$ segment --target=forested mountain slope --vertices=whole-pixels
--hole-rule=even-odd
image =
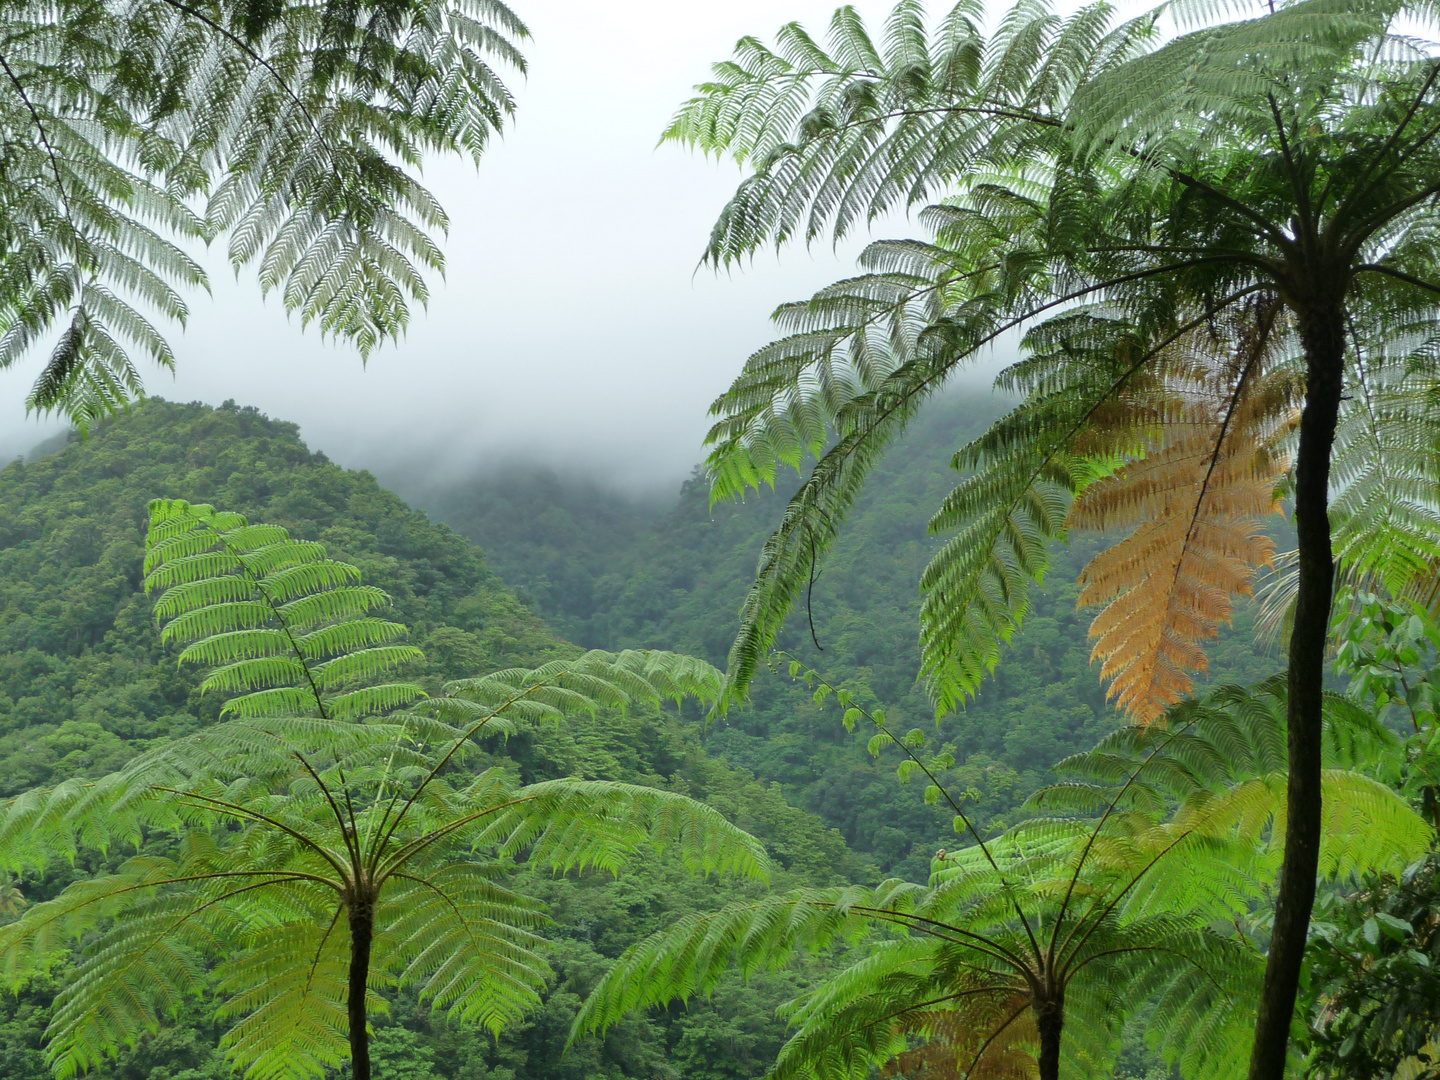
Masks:
[[[571,640],[593,647],[660,646],[693,652],[723,666],[764,538],[780,515],[789,487],[710,507],[707,483],[697,470],[667,513],[626,500],[590,485],[527,472],[428,490],[414,486],[412,498],[485,548],[493,569]],[[781,644],[832,678],[887,709],[900,728],[933,723],[933,711],[917,683],[919,577],[941,539],[927,535],[927,521],[956,480],[950,456],[998,414],[1004,402],[978,393],[937,402],[879,465],[812,591],[813,641],[804,609],[792,616]],[[981,819],[995,825],[1012,820],[1019,803],[1058,758],[1087,748],[1116,722],[1089,658],[1089,612],[1076,612],[1076,574],[1095,549],[1095,538],[1081,535],[1060,551],[1033,611],[976,701],[943,721],[940,730],[962,764],[956,788],[971,791]],[[924,879],[934,848],[953,844],[949,815],[923,806],[919,792],[896,785],[892,760],[873,761],[866,750],[867,732],[847,734],[833,705],[818,705],[788,678],[766,674],[757,683],[753,706],[707,732],[706,749],[783,786],[793,801],[817,813],[888,872]],[[1280,667],[1280,659],[1255,646],[1250,608],[1242,603],[1235,624],[1213,649],[1209,681],[1255,681]]]
[[[301,443],[295,427],[228,403],[219,409],[152,400],[49,456],[0,468],[0,795],[69,777],[104,774],[152,742],[215,722],[220,702],[198,696],[196,676],[162,648],[140,583],[147,500],[161,495],[210,502],[321,542],[393,596],[396,611],[428,658],[416,677],[426,683],[577,653],[487,570],[483,554],[458,534],[410,509],[369,475],[341,469]],[[741,887],[693,880],[668,861],[650,858],[617,881],[600,874],[532,883],[552,903],[555,981],[540,1012],[496,1042],[486,1032],[447,1024],[409,1000],[398,1000],[375,1037],[377,1075],[412,1080],[564,1080],[594,1077],[748,1078],[761,1074],[773,1059],[783,1032],[773,1010],[806,975],[803,969],[742,989],[738,979],[713,1001],[676,1015],[635,1020],[602,1043],[561,1051],[574,1010],[607,961],[632,941],[690,910],[712,908]],[[526,779],[573,774],[684,788],[765,839],[782,868],[780,883],[869,877],[874,872],[813,816],[787,805],[780,792],[702,751],[696,719],[639,710],[517,736],[502,749]],[[199,1080],[231,1075],[217,1050],[210,1005],[202,999],[105,1073],[117,1080]],[[41,983],[0,1002],[0,1078],[30,1080],[48,1076],[39,1049],[54,983]],[[31,899],[54,895],[66,879],[22,882]]]

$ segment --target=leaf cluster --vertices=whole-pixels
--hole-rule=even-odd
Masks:
[[[52,338],[55,344],[28,401],[33,409],[60,411],[85,428],[143,392],[136,355],[173,369],[174,354],[153,317],[184,322],[189,312],[181,292],[208,282],[187,247],[223,236],[234,270],[255,266],[263,292],[276,291],[304,323],[355,342],[363,355],[405,327],[411,303],[429,297],[422,273],[444,265],[434,234],[446,228],[446,214],[415,176],[423,155],[439,151],[478,158],[514,107],[498,69],[525,67],[515,44],[528,31],[500,0],[386,0],[364,5],[332,0],[223,4],[213,0],[63,0],[8,5],[0,40],[0,130],[4,130],[0,214],[0,369]]]

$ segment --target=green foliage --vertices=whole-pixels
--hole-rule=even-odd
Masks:
[[[1258,327],[1294,251],[1277,225],[1314,203],[1350,261],[1341,273],[1356,349],[1350,377],[1362,383],[1342,445],[1347,528],[1404,531],[1411,571],[1425,560],[1434,468],[1412,402],[1433,380],[1428,229],[1408,209],[1426,201],[1431,145],[1420,117],[1435,108],[1430,65],[1398,35],[1399,3],[1331,8],[1316,1],[1285,6],[1276,15],[1205,28],[1159,47],[1151,15],[1114,27],[1104,4],[1062,18],[1032,4],[1015,7],[986,39],[970,6],[960,5],[928,32],[913,5],[901,4],[874,39],[852,11],[836,12],[828,48],[789,25],[772,48],[748,38],[681,112],[667,136],[736,158],[752,168],[717,223],[708,254],[720,264],[796,234],[843,233],[860,219],[943,195],[921,215],[934,240],[873,243],[860,261],[868,273],[781,309],[776,318],[789,335],[755,354],[714,409],[709,468],[717,499],[772,480],[778,468],[817,458],[767,545],[731,656],[732,676],[744,687],[848,514],[869,471],[931,396],[998,333],[1024,332],[1025,356],[999,382],[1026,395],[1022,406],[954,459],[965,477],[932,519],[932,530],[949,537],[922,575],[924,664],[942,713],[973,693],[1028,610],[1030,585],[1048,570],[1047,541],[1063,534],[1069,499],[1116,455],[1144,454],[1144,415],[1119,410],[1151,374],[1164,378],[1175,350],[1232,312]],[[1327,132],[1305,147],[1305,182],[1284,165],[1310,117]],[[1375,104],[1349,108],[1344,70],[1374,88]],[[1275,329],[1282,363],[1303,351],[1291,327]],[[1390,213],[1398,247],[1365,247]],[[1225,94],[1236,123],[1215,124],[1211,104]],[[1367,547],[1359,532],[1341,545],[1359,560]],[[1291,78],[1305,64],[1326,73],[1313,81]],[[1246,56],[1243,73],[1224,66],[1230,56]],[[1204,75],[1179,78],[1203,58]],[[1259,372],[1238,370],[1237,387]]]
[[[1342,640],[1335,659],[1338,672],[1349,677],[1347,696],[1373,707],[1406,734],[1403,742],[1378,770],[1383,779],[1408,795],[1440,829],[1440,622],[1416,601],[1392,601],[1367,592],[1347,596],[1349,613],[1340,624]]]
[[[292,539],[319,542],[393,597],[393,620],[408,624],[427,657],[402,674],[434,695],[446,681],[488,670],[533,669],[582,652],[556,638],[486,570],[482,554],[454,533],[425,519],[363,474],[345,471],[306,449],[293,428],[247,409],[180,406],[151,399],[52,456],[0,470],[0,723],[7,791],[117,771],[137,755],[217,723],[225,695],[201,693],[190,671],[177,669],[178,644],[162,649],[141,584],[146,501],[153,492],[194,495],[285,526]],[[538,930],[552,975],[542,981],[538,1010],[494,1039],[384,985],[376,988],[395,1018],[436,1048],[436,1075],[455,1080],[507,1069],[514,1080],[551,1080],[555,1075],[647,1077],[695,1025],[739,1025],[751,1032],[754,1060],[767,1064],[782,1041],[773,1006],[794,993],[793,975],[743,993],[736,982],[727,1000],[703,1012],[636,1020],[574,1062],[559,1055],[574,1010],[608,961],[634,940],[691,911],[754,889],[737,882],[692,879],[678,860],[640,852],[619,881],[595,871],[558,878],[528,861],[514,872],[513,891],[543,900],[551,914]],[[668,789],[707,802],[744,829],[767,840],[780,883],[823,882],[867,873],[834,831],[788,804],[779,790],[702,752],[692,723],[641,704],[525,726],[506,741],[489,740],[466,770],[499,767],[513,786],[577,776]],[[208,1080],[233,1074],[216,1043],[232,1022],[214,1019],[218,990],[212,972],[201,972],[200,992],[105,1066],[106,1075],[141,1080],[163,1075]],[[17,1080],[45,1079],[40,1037],[72,969],[60,968],[52,981],[40,977],[0,1006],[0,1072]],[[80,876],[116,874],[128,855],[118,848],[104,856],[82,849],[77,867],[55,864],[43,878],[29,872],[18,888],[34,907]],[[145,848],[146,855],[173,856],[163,834]]]
[[[176,499],[153,502],[144,568],[165,639],[187,643],[179,657],[210,668],[202,687],[227,694],[230,721],[146,753],[116,775],[12,801],[3,831],[30,833],[29,843],[4,845],[11,862],[30,856],[38,834],[61,832],[64,855],[81,843],[105,849],[116,832],[139,839],[137,825],[178,831],[173,855],[136,855],[111,874],[79,881],[0,931],[4,970],[22,975],[51,965],[59,941],[87,938],[84,961],[55,1000],[46,1056],[59,1077],[86,1071],[159,1026],[160,1016],[201,988],[204,961],[213,959],[219,1017],[235,1022],[220,1039],[232,1063],[257,1079],[320,1076],[349,1056],[357,1079],[370,1073],[364,1020],[369,983],[414,988],[433,1009],[498,1032],[537,1005],[547,972],[534,931],[544,907],[506,885],[508,865],[518,855],[557,874],[596,867],[615,872],[641,843],[675,848],[691,872],[763,876],[768,865],[761,845],[712,809],[676,793],[605,781],[554,780],[516,787],[502,766],[457,774],[475,739],[509,732],[516,725],[667,697],[716,700],[724,679],[701,662],[664,653],[586,654],[529,671],[513,669],[457,682],[418,713],[401,711],[424,694],[417,686],[380,681],[420,652],[394,643],[405,628],[368,616],[389,598],[360,584],[360,572],[279,529]]]
[[[745,974],[786,964],[794,954],[890,930],[843,971],[785,1006],[793,1030],[772,1076],[853,1077],[882,1064],[904,1073],[928,1066],[974,1075],[1024,1074],[1045,1058],[1046,1017],[1060,1016],[1070,1075],[1092,1075],[1112,1068],[1125,1016],[1141,1006],[1150,1039],[1188,1077],[1223,1077],[1244,1066],[1263,953],[1255,929],[1284,836],[1284,683],[1276,678],[1251,691],[1229,686],[1171,710],[1165,725],[1121,728],[1093,749],[1058,766],[1066,778],[1030,800],[1040,815],[984,842],[942,782],[949,756],[922,757],[916,732],[903,737],[797,662],[790,669],[839,705],[906,753],[954,813],[954,829],[976,842],[956,852],[937,852],[929,887],[891,880],[877,887],[795,891],[691,917],[631,948],[600,984],[577,1020],[576,1033],[603,1029],[636,1007],[708,995],[731,964]],[[1331,699],[1327,725],[1335,768],[1327,773],[1323,873],[1336,881],[1358,873],[1394,872],[1429,847],[1434,833],[1391,790],[1344,766],[1369,761],[1391,737],[1372,715],[1337,697]],[[1051,1028],[1054,1049],[1061,1050],[1059,1025]]]
[[[1432,1074],[1440,1058],[1440,885],[1434,854],[1394,878],[1373,878],[1352,898],[1325,897],[1316,916],[1316,940],[1312,946],[1310,986],[1313,1003],[1310,1036],[1311,1075],[1329,1080],[1387,1075],[1414,1080]]]
[[[78,775],[97,776],[114,770],[154,739],[186,735],[218,718],[222,698],[204,694],[161,645],[142,586],[143,541],[148,501],[157,493],[221,503],[247,515],[283,526],[298,540],[322,542],[336,559],[358,566],[368,583],[392,597],[394,619],[409,626],[429,658],[412,675],[432,692],[445,680],[511,666],[533,667],[572,652],[487,571],[482,555],[461,537],[410,509],[367,474],[345,471],[304,446],[292,425],[270,420],[251,409],[186,406],[152,400],[53,455],[0,470],[0,796]]]
[[[936,546],[925,530],[931,507],[952,488],[948,456],[980,433],[1004,405],[986,396],[955,394],[921,416],[881,463],[807,593],[806,617],[792,619],[779,638],[784,649],[813,666],[846,673],[843,685],[868,707],[884,700],[896,726],[920,724],[959,761],[952,787],[976,793],[965,806],[986,833],[1016,822],[1023,799],[1047,781],[1049,765],[1091,745],[1117,722],[1089,661],[1088,620],[1076,610],[1078,571],[1107,538],[1082,534],[1050,553],[1054,568],[1031,594],[1032,612],[977,697],[934,727],[923,687],[915,682],[921,660],[915,627],[920,604],[915,585]],[[682,649],[721,665],[763,541],[783,511],[789,488],[752,494],[742,503],[710,503],[702,475],[687,481],[668,512],[575,480],[516,472],[423,491],[417,477],[401,488],[484,548],[489,566],[571,640],[594,646]],[[866,750],[867,733],[848,734],[800,684],[761,669],[746,707],[709,722],[703,736],[708,751],[781,786],[792,802],[815,812],[890,875],[925,881],[934,850],[951,844],[950,815],[929,808],[890,780],[900,755],[891,747],[874,759]],[[1240,604],[1214,647],[1207,684],[1257,682],[1275,669],[1274,650],[1256,647],[1253,605]]]
[[[1064,18],[1025,0],[985,35],[970,3],[929,29],[909,1],[894,8],[879,46],[852,10],[836,13],[828,52],[790,26],[772,49],[743,38],[734,60],[683,109],[668,135],[738,159],[750,168],[712,232],[708,256],[718,266],[795,235],[842,234],[859,218],[936,199],[923,213],[927,239],[872,243],[860,260],[866,273],[778,312],[784,338],[756,352],[712,409],[710,470],[715,497],[730,497],[816,457],[765,549],[729,659],[730,677],[742,694],[886,448],[963,365],[1005,334],[1022,335],[1022,356],[998,380],[1025,400],[955,463],[976,469],[931,525],[956,537],[926,568],[922,664],[941,715],[971,695],[1027,609],[1030,584],[1045,573],[1044,542],[1062,528],[1061,509],[1097,473],[1168,450],[1163,407],[1139,408],[1147,388],[1173,388],[1205,351],[1222,360],[1221,398],[1174,556],[1154,551],[1142,587],[1205,599],[1218,617],[1249,575],[1188,581],[1182,564],[1208,556],[1244,562],[1235,544],[1207,553],[1204,503],[1248,394],[1280,403],[1304,383],[1292,482],[1299,532],[1290,674],[1294,687],[1291,837],[1258,1016],[1252,1080],[1280,1080],[1305,947],[1322,802],[1317,738],[1334,575],[1328,483],[1338,415],[1348,386],[1433,380],[1435,357],[1424,341],[1437,317],[1440,82],[1434,5],[1393,0],[1183,5],[1178,36],[1161,41],[1157,11],[1117,27],[1103,2]],[[1391,499],[1365,500],[1366,481],[1351,491],[1352,525],[1406,543],[1435,512],[1433,458],[1410,440]],[[1143,664],[1211,632],[1185,613],[1159,631],[1127,616],[1114,649]],[[1432,588],[1436,567],[1423,560],[1407,587]],[[1413,327],[1421,338],[1398,347],[1389,330]],[[1291,388],[1278,398],[1262,388],[1271,372]],[[1138,718],[1179,695],[1164,693],[1133,712]],[[1409,551],[1384,558],[1394,568],[1416,563]],[[1165,516],[1141,500],[1142,526]],[[1257,438],[1250,458],[1274,453]],[[1351,459],[1341,482],[1362,472]]]
[[[84,427],[142,392],[135,351],[173,369],[173,351],[145,311],[184,323],[188,311],[179,290],[207,283],[204,273],[179,244],[227,236],[227,255],[236,270],[256,265],[262,290],[280,292],[286,309],[359,346],[362,355],[405,328],[409,302],[428,298],[422,272],[444,264],[433,236],[447,217],[416,177],[422,156],[439,150],[478,158],[514,107],[494,65],[525,70],[514,43],[527,29],[500,0],[467,0],[379,4],[66,0],[10,6],[0,44],[0,122],[7,134],[0,212],[6,251],[0,297],[0,369],[58,331],[58,340],[29,400],[33,408],[60,410]]]

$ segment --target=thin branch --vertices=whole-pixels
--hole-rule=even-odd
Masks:
[[[146,955],[159,941],[202,912],[230,898],[290,880],[311,880],[333,885],[325,879],[303,873],[258,871],[244,872],[237,871],[193,876],[157,881],[148,881],[93,897],[73,907],[57,911],[54,918],[36,920],[44,927],[57,919],[95,903],[137,891],[154,889],[164,885],[232,877],[270,875],[274,879],[248,885],[213,898],[185,913],[164,929],[153,934],[149,943],[134,958],[128,967],[133,966],[133,962]],[[59,903],[58,899],[49,903]]]
[[[1018,1009],[988,1036],[977,1051],[965,1073],[967,1079],[973,1075],[985,1053],[999,1036],[1027,1010],[1033,1006],[1032,1000],[1027,999],[1022,1006]]]
[[[818,641],[813,616],[813,589],[817,575],[816,547],[813,528],[810,532],[810,571],[806,599],[806,612],[809,629],[813,644],[818,652],[824,652],[823,648]]]
[[[265,69],[298,107],[317,136],[323,139],[318,123],[309,109],[270,62],[240,37],[221,24],[199,11],[177,0],[161,0],[166,4],[200,21],[228,39],[255,62]]]
[[[903,742],[862,705],[854,704],[855,708],[908,757],[914,762],[946,800],[954,813],[962,822],[975,840],[1006,891],[1029,939],[1037,961],[1041,960],[1042,955],[1038,941],[1028,919],[1016,898],[1015,890],[998,864],[985,841],[961,807],[926,764]],[[818,673],[807,667],[819,682],[839,698],[837,689]],[[788,657],[788,652],[778,654]]]
[[[1310,227],[1313,223],[1313,212],[1308,185],[1304,183],[1291,149],[1285,126],[1273,93],[1266,93],[1280,142],[1283,156],[1299,206],[1301,219],[1306,228],[1306,235],[1310,235]]]
[[[1413,286],[1421,288],[1440,295],[1440,284],[1433,283],[1381,264],[1373,263],[1367,263],[1356,267],[1355,273],[1371,272],[1389,276]]]
[[[325,947],[339,920],[340,916],[346,909],[345,904],[342,902],[336,905],[335,913],[316,947],[306,978],[301,996],[302,1002],[309,997],[310,991]],[[301,1008],[296,1008],[294,1021],[290,1024],[292,1035],[303,1019],[303,1012]]]
[[[976,951],[1006,963],[1027,980],[1035,978],[1035,973],[1020,956],[994,940],[972,931],[925,917],[891,909],[853,905],[845,910],[861,912],[880,921],[891,922]],[[833,903],[815,906],[839,907]]]
[[[374,873],[377,885],[396,871],[401,866],[416,854],[454,832],[484,817],[534,801],[539,797],[531,795],[510,800],[464,816],[434,831],[405,844],[388,860],[387,866]]]
[[[0,54],[0,65],[30,114],[37,131],[40,141],[46,152],[56,181],[57,191],[64,210],[65,217],[77,237],[83,234],[74,220],[70,203],[60,169],[57,156],[37,108],[28,95],[23,84],[11,68],[3,54]]]
[[[475,938],[468,920],[463,916],[455,902],[430,880],[407,874],[396,872],[392,877],[397,879],[410,881],[428,888],[441,898],[450,909],[463,928],[466,936],[477,955],[483,954],[483,950],[479,941]]]
[[[370,868],[373,873],[400,823],[417,799],[464,744],[504,710],[523,700],[531,694],[551,684],[565,672],[561,671],[546,679],[540,680],[525,688],[523,692],[514,694],[491,709],[485,717],[464,731],[429,772],[390,823],[388,831],[373,851],[370,861]],[[384,830],[389,813],[388,807],[379,827]]]
[[[1193,830],[1183,833],[1157,853],[1153,859],[1139,870],[1130,881],[1095,918],[1070,954],[1072,958],[1078,955],[1088,941],[1123,899],[1149,872],[1162,859],[1193,834]],[[1062,949],[1068,948],[1074,934],[1073,930],[1067,937]],[[1077,929],[1084,924],[1082,920],[1075,925]]]
[[[46,911],[46,917],[32,920],[42,926],[48,926],[60,918],[77,912],[93,904],[138,891],[157,889],[163,886],[237,877],[267,876],[275,880],[259,884],[283,883],[288,880],[304,880],[316,882],[338,890],[340,886],[335,882],[317,875],[291,871],[227,871],[142,881],[93,896],[73,906],[57,906],[51,911]],[[30,915],[43,911],[54,905],[60,905],[64,894],[54,900],[46,902],[31,909]],[[17,923],[9,925],[29,929],[27,923]]]
[[[1371,158],[1357,179],[1352,193],[1337,210],[1336,219],[1341,219],[1349,207],[1374,187],[1388,178],[1404,159],[1404,154],[1373,183],[1367,186],[1368,177],[1376,164],[1382,160],[1395,148],[1404,132],[1416,115],[1424,101],[1424,97],[1440,74],[1440,63],[1436,63],[1432,68],[1402,121],[1391,134],[1379,152]],[[1427,137],[1422,137],[1410,151],[1420,148],[1427,141]],[[1327,181],[1326,189],[1322,192],[1321,201],[1322,206],[1331,185]],[[1430,137],[1434,134],[1433,128]]]
[[[330,791],[323,781],[305,758],[299,751],[295,751],[293,756],[301,763],[303,768],[313,778],[331,809],[341,830],[347,849],[351,855],[355,869],[359,871],[361,860],[358,845],[358,836],[348,829],[344,818]],[[351,821],[354,820],[352,810]]]
[[[1413,207],[1440,194],[1440,184],[1433,184],[1428,187],[1393,202],[1368,216],[1350,233],[1341,241],[1340,248],[1348,256],[1358,251],[1367,239],[1378,229]],[[1440,133],[1440,125],[1436,126],[1433,133]],[[1376,264],[1365,264],[1368,269]]]
[[[1198,722],[1197,716],[1176,729],[1167,729],[1165,737],[1131,773],[1104,811],[1091,833],[1072,874],[1055,923],[1050,945],[1050,957],[1053,961],[1061,925],[1078,880],[1079,875],[1103,827],[1126,793],[1149,764],[1178,737],[1186,732]],[[1059,948],[1062,953],[1074,936],[1073,928]],[[1076,924],[1077,928],[1085,922],[1083,918]]]
[[[1210,981],[1217,991],[1224,992],[1224,987],[1214,977],[1206,967],[1180,950],[1167,946],[1151,945],[1147,946],[1129,946],[1097,951],[1089,956],[1069,972],[1072,976],[1092,961],[1111,955],[1120,955],[1141,952],[1157,952],[1177,956],[1193,967]]]
[[[346,869],[333,855],[330,851],[311,839],[278,821],[256,811],[233,803],[192,792],[166,787],[157,787],[153,790],[162,791],[216,807],[227,813],[268,824],[287,834],[322,857],[333,866],[343,880],[346,875]]]
[[[1289,251],[1294,247],[1294,242],[1277,226],[1253,209],[1205,181],[1177,169],[1162,166],[1168,175],[1180,183],[1203,193],[1238,213],[1259,227],[1260,231],[1271,238],[1282,250]]]
[[[862,1033],[911,1013],[945,1003],[983,994],[1007,993],[1014,994],[1017,988],[1012,985],[1001,984],[999,985],[976,988],[960,991],[937,998],[905,1006],[856,1026],[834,1036],[832,1041]]]

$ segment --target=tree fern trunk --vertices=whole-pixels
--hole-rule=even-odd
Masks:
[[[351,938],[348,995],[349,1038],[352,1066],[352,1080],[371,1080],[367,1024],[366,992],[373,935],[374,917],[373,904],[361,901],[351,908],[349,919]]]
[[[1300,332],[1307,360],[1306,400],[1301,419],[1295,493],[1299,579],[1288,666],[1288,819],[1273,930],[1257,1017],[1249,1080],[1282,1080],[1316,884],[1321,831],[1322,691],[1334,572],[1328,514],[1328,485],[1331,455],[1343,383],[1345,340],[1344,308],[1338,293],[1300,313]]]
[[[1064,1020],[1063,1002],[1036,1002],[1034,1009],[1040,1044],[1039,1061],[1039,1080],[1059,1080],[1060,1054]]]

